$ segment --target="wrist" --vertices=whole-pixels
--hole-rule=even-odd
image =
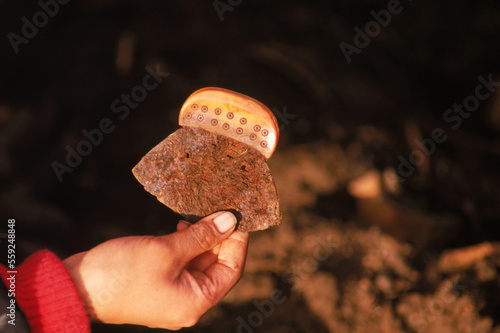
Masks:
[[[96,317],[91,304],[88,292],[85,287],[85,285],[80,271],[81,263],[88,251],[84,251],[73,255],[65,259],[62,263],[65,265],[69,272],[81,298],[91,321],[95,321]]]

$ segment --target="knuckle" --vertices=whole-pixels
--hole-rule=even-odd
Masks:
[[[244,264],[242,264],[236,261],[229,261],[225,260],[227,261],[221,261],[222,264],[234,272],[239,275],[241,275],[242,272],[244,267]]]
[[[218,295],[216,291],[218,289],[216,284],[214,280],[208,280],[206,281],[200,285],[201,291],[204,296],[211,304],[215,303],[218,297]]]
[[[217,236],[214,229],[210,225],[206,224],[194,224],[190,229],[192,233],[193,238],[196,243],[201,249],[205,251],[209,250],[213,247],[215,239],[216,241]]]

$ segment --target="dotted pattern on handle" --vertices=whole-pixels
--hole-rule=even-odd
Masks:
[[[271,112],[261,103],[251,98],[241,94],[220,88],[206,88],[192,94],[185,103],[182,108],[179,117],[179,124],[183,126],[188,126],[202,128],[208,131],[229,137],[249,145],[260,152],[267,158],[271,156],[275,149],[279,133],[276,120]],[[197,96],[200,91],[204,93]],[[208,97],[211,99],[205,99],[202,97]],[[235,100],[235,104],[230,102]]]

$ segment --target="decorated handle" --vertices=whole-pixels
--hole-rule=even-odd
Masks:
[[[209,87],[198,90],[189,96],[183,105],[180,112],[179,119],[179,125],[184,126],[202,128],[208,131],[212,132],[232,138],[253,147],[264,155],[266,159],[270,158],[274,151],[278,142],[279,132],[277,121],[272,112],[262,103],[248,96],[232,91],[220,88],[213,87]]]

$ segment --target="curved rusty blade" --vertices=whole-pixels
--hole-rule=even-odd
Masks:
[[[251,147],[234,139],[198,128],[183,127],[172,134],[146,154],[132,170],[135,176],[148,192],[156,196],[158,200],[191,222],[194,222],[216,211],[225,210],[233,211],[241,219],[236,230],[245,231],[262,230],[280,223],[281,219],[277,190],[263,155]]]

